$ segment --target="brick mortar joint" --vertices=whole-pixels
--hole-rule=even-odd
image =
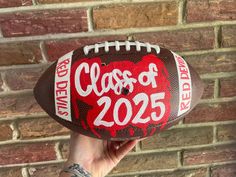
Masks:
[[[216,99],[220,97],[220,83],[219,78],[216,78],[214,84],[214,98]],[[235,77],[236,77],[236,76],[235,75]]]
[[[170,172],[174,172],[178,170],[193,170],[205,168],[209,168],[217,166],[221,166],[235,164],[236,162],[236,161],[229,161],[227,162],[220,162],[209,164],[203,164],[188,166],[179,167],[170,169],[164,169],[154,170],[144,171],[134,172],[124,173],[112,174],[108,176],[111,177],[119,177],[117,176],[121,177],[121,175],[125,176],[128,175],[135,175],[150,174],[159,173]]]
[[[186,24],[186,18],[185,20],[186,16],[186,6],[187,0],[178,0],[178,24],[176,25],[181,25]]]
[[[88,8],[87,11],[87,16],[88,30],[89,32],[93,32],[94,30],[93,14],[93,12],[92,8]]]
[[[214,28],[214,36],[215,34],[214,47],[215,49],[220,48],[221,48],[220,42],[221,40],[221,36],[220,32],[221,34],[220,25],[216,25]]]
[[[138,175],[147,173],[152,174],[150,173],[165,172],[172,172],[176,170],[191,170],[204,168],[211,167],[221,166],[228,165],[236,164],[236,161],[230,161],[226,162],[219,162],[212,164],[206,164],[196,165],[188,166],[184,166],[180,168],[164,169],[152,170],[146,171],[142,171],[137,174],[136,172],[135,175]],[[0,169],[7,169],[17,167],[27,167],[32,168],[40,166],[48,165],[52,165],[61,164],[65,162],[65,160],[52,160],[50,161],[46,161],[38,162],[28,163],[16,164],[0,165]],[[128,175],[126,173],[121,173],[117,174],[109,175],[110,176],[118,176],[122,174]],[[128,174],[133,174],[131,173],[133,172],[129,173]]]
[[[7,92],[11,91],[10,87],[8,86],[6,80],[6,76],[5,72],[1,72],[0,74],[1,80],[2,78],[3,85],[2,86],[3,92]]]
[[[40,44],[39,45],[42,58],[41,63],[47,64],[48,63],[48,59],[49,59],[45,45],[45,42],[44,41],[40,41]]]
[[[137,33],[159,32],[166,31],[175,31],[189,29],[198,29],[212,27],[212,28],[219,25],[232,25],[236,24],[236,20],[234,21],[223,21],[205,22],[193,23],[177,25],[167,26],[154,27],[132,28],[126,28],[114,30],[115,29],[104,30],[106,31],[100,30],[89,32],[67,33],[68,34],[63,33],[51,34],[42,35],[34,36],[12,37],[4,38],[0,39],[0,43],[16,42],[31,41],[45,40],[45,41],[49,40],[66,39],[78,38],[89,37],[101,36],[116,35],[124,35],[131,34],[133,35]]]
[[[162,153],[164,152],[169,153],[176,153],[176,156],[179,151],[187,150],[191,150],[208,148],[225,146],[234,145],[236,145],[236,142],[234,141],[227,141],[223,142],[217,142],[208,144],[196,145],[187,146],[173,147],[164,148],[148,150],[143,150],[136,152],[130,152],[129,151],[128,156],[135,156],[149,154]],[[48,138],[28,140],[20,140],[0,142],[0,146],[15,144],[25,144],[40,143],[50,143],[54,142],[55,144],[59,141],[60,142],[64,142],[65,140],[69,140],[69,136],[64,136],[64,138],[60,137],[50,137],[50,139]],[[56,160],[60,160],[62,159],[58,159]]]
[[[56,142],[55,145],[54,149],[55,149],[57,160],[61,160],[62,159],[61,146],[60,142]]]
[[[30,175],[27,168],[25,167],[24,167],[21,169],[22,177],[30,177]]]
[[[12,122],[10,125],[11,128],[13,132],[12,135],[12,140],[18,140],[20,137],[20,131],[19,130],[16,122]]]
[[[45,4],[40,4],[35,0],[33,0],[33,5],[29,6],[12,7],[4,8],[0,9],[0,14],[6,13],[23,12],[31,11],[44,10],[48,10],[67,9],[73,9],[78,8],[76,9],[83,8],[95,8],[106,5],[107,6],[111,5],[124,4],[135,4],[152,3],[171,2],[176,2],[179,0],[149,0],[145,1],[135,0],[129,1],[131,0],[123,1],[100,1],[82,2],[77,2],[63,3]]]

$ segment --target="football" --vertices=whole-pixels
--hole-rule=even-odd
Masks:
[[[179,55],[169,50],[156,45],[137,41],[108,41],[84,46],[66,54],[53,63],[41,76],[35,86],[34,91],[35,98],[39,104],[47,113],[51,117],[64,126],[76,132],[92,137],[107,140],[123,140],[136,139],[151,136],[168,128],[176,124],[187,114],[194,108],[201,98],[203,91],[203,85],[199,76],[193,68]]]

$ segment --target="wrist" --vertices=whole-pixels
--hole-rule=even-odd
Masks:
[[[87,161],[88,162],[84,161],[80,161],[82,160],[78,161],[72,159],[68,159],[65,163],[65,165],[63,166],[68,167],[74,164],[78,164],[86,171],[90,173],[91,173],[91,168],[92,170],[91,166],[91,163]]]
[[[62,172],[65,173],[72,174],[76,176],[77,177],[92,177],[92,174],[83,166],[79,163],[75,163],[70,161],[67,161],[64,166],[64,168]]]

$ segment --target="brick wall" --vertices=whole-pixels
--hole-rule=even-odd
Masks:
[[[37,104],[33,97],[32,89],[40,74],[54,61],[63,54],[88,43],[107,40],[123,39],[147,41],[158,44],[178,52],[200,73],[205,85],[205,90],[201,102],[181,123],[167,131],[147,139],[136,146],[135,151],[131,152],[110,174],[110,176],[155,177],[236,177],[236,171],[236,21],[236,1],[230,0],[112,0],[0,0],[0,116],[0,176],[9,177],[57,177],[61,166],[68,154],[68,147],[69,131],[58,124],[47,116]]]

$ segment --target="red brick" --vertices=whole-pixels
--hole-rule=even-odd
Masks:
[[[235,47],[236,45],[236,26],[226,26],[222,27],[222,47]]]
[[[203,94],[202,99],[213,98],[214,92],[214,83],[216,83],[212,80],[204,80],[204,90]]]
[[[206,172],[207,170],[203,168],[202,169],[190,170],[176,170],[173,172],[164,172],[154,173],[150,174],[150,173],[142,175],[139,175],[139,177],[204,177],[206,176]]]
[[[16,90],[31,89],[34,87],[37,81],[41,75],[46,69],[46,67],[41,67],[39,68],[29,68],[13,69],[7,70],[5,73],[5,80],[8,87],[12,90]]]
[[[219,121],[236,120],[236,102],[228,102],[224,103],[206,104],[200,104],[193,109],[189,114],[185,116],[185,123],[191,123],[208,122]]]
[[[153,153],[143,154],[128,156],[124,157],[117,166],[113,169],[111,173],[114,174],[125,172],[133,172],[150,170],[165,169],[176,168],[177,166],[177,153],[175,152],[163,152],[161,153]]]
[[[26,144],[15,144],[5,145],[0,147],[0,165],[11,164],[25,163],[34,162],[44,161],[55,160],[56,158],[56,156],[54,148],[54,143],[28,143]]]
[[[223,97],[229,97],[236,96],[236,77],[232,77],[234,78],[229,78],[221,79],[220,82],[220,96]]]
[[[204,21],[223,20],[234,20],[236,19],[236,15],[235,10],[236,2],[233,0],[223,0],[225,1],[219,0],[213,0],[215,1],[209,0],[188,0],[187,3],[187,22],[197,22]]]
[[[178,128],[167,130],[156,135],[148,138],[142,141],[142,149],[146,150],[150,150],[159,148],[176,147],[183,146],[198,145],[211,143],[213,138],[213,128],[211,127],[198,127],[196,128],[192,127],[190,128]]]
[[[0,0],[0,8],[13,7],[23,6],[27,6],[32,5],[32,0]]]
[[[67,159],[69,155],[69,141],[63,141],[61,144],[61,149],[60,147],[62,156],[63,159]]]
[[[33,114],[40,113],[44,112],[36,102],[36,101],[33,96],[34,95],[11,95],[13,96],[0,97],[0,117],[10,117],[18,115],[28,115]]]
[[[231,52],[227,53],[213,53],[201,55],[190,56],[186,56],[185,58],[190,65],[193,66],[196,71],[201,74],[211,73],[220,72],[231,72],[236,70],[236,62],[235,58],[236,56],[236,52]]]
[[[30,177],[58,177],[61,170],[62,170],[63,166],[63,164],[54,164],[56,165],[51,165],[41,166],[33,167],[29,168],[29,171]]]
[[[39,45],[39,42],[15,42],[17,43],[1,44],[0,45],[0,65],[11,65],[24,64],[39,63],[42,58]]]
[[[53,119],[48,117],[46,119],[46,117],[44,118],[25,119],[18,121],[18,125],[22,140],[23,139],[28,139],[41,137],[45,137],[63,135],[67,135],[69,134],[69,130],[58,123]]]
[[[158,2],[160,3],[139,4],[123,5],[119,5],[103,7],[97,8],[93,10],[94,27],[97,29],[118,29],[123,28],[146,27],[150,27],[168,25],[173,25],[177,23],[178,10],[176,2]]]
[[[6,169],[1,169],[0,172],[0,176],[3,177],[23,177],[21,171],[21,169],[19,168],[8,168]]]
[[[218,125],[217,128],[217,140],[220,141],[229,141],[233,140],[232,141],[236,140],[236,124],[230,124],[226,125]]]
[[[133,35],[135,40],[157,44],[168,49],[175,51],[188,51],[193,50],[212,49],[214,46],[214,32],[213,28],[202,28],[198,29],[189,29],[173,31],[169,31],[155,32],[147,33],[135,34]]]
[[[186,150],[183,155],[183,161],[184,165],[190,165],[205,164],[209,164],[219,162],[225,162],[229,161],[236,160],[236,144],[233,145],[221,146],[212,147],[210,148],[191,150]]]
[[[45,4],[60,3],[64,3],[77,2],[81,2],[94,1],[92,0],[37,0],[39,4]]]
[[[0,137],[0,141],[8,140],[12,139],[12,129],[10,127],[10,123],[4,123],[3,121],[0,125],[0,131],[1,129]]]
[[[4,37],[21,36],[41,35],[45,34],[64,33],[70,33],[87,31],[87,23],[86,10],[82,9],[71,9],[67,10],[51,10],[43,11],[25,12],[21,12],[10,14],[0,14],[0,23],[2,31]]]
[[[212,168],[212,170],[211,168],[212,173],[211,177],[235,177],[236,175],[236,164],[232,164],[228,165],[218,166]]]
[[[46,43],[46,47],[47,53],[49,57],[49,60],[52,61],[56,60],[60,57],[69,52],[85,45],[91,44],[99,42],[117,40],[126,40],[127,38],[127,37],[123,35],[121,36],[108,36],[100,37],[86,38],[67,40],[63,40],[47,41]]]

